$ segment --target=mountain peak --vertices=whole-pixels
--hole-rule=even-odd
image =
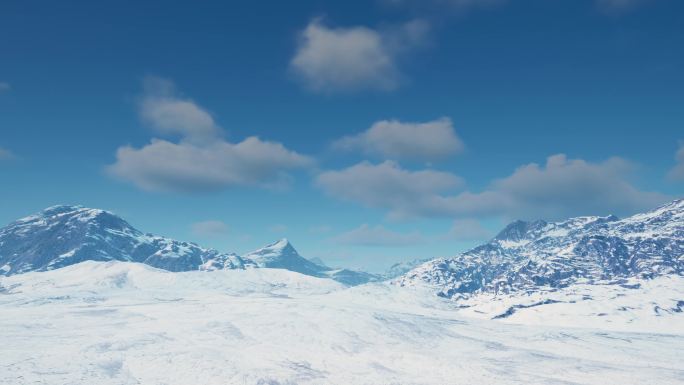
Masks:
[[[279,249],[284,249],[288,247],[293,247],[287,238],[281,238],[281,239],[273,243],[268,246],[266,246],[266,248]]]
[[[108,211],[73,205],[57,205],[45,209],[35,214],[18,220],[0,230],[0,275],[10,275],[30,271],[50,270],[78,263],[86,260],[107,261],[113,260],[139,262],[173,271],[194,269],[212,259],[221,257],[215,250],[202,248],[196,245],[167,238],[143,234],[120,217]]]
[[[123,220],[111,212],[99,209],[88,208],[80,205],[55,205],[42,210],[37,214],[24,218],[20,219],[20,221],[33,220],[37,218],[42,218],[46,219],[60,217],[74,218],[79,220],[82,222],[87,222],[93,219],[104,216],[121,221]]]
[[[86,208],[80,205],[55,205],[44,209],[41,212],[41,214],[48,215],[54,215],[66,213],[81,210]]]
[[[282,239],[263,247],[253,251],[245,255],[246,257],[255,261],[258,263],[262,263],[266,265],[273,263],[278,260],[297,258],[301,258],[296,250],[288,240],[287,238],[282,238]]]
[[[533,231],[541,228],[545,226],[547,222],[540,220],[529,222],[520,220],[516,220],[505,227],[495,238],[496,240],[515,241],[519,241],[525,239],[529,233]]]
[[[259,267],[278,268],[283,268],[305,274],[316,276],[325,276],[324,272],[328,268],[317,264],[300,256],[297,251],[287,239],[283,238],[273,243],[244,255],[244,258],[254,261]]]

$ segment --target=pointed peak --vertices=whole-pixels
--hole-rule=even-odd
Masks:
[[[291,244],[287,238],[282,238],[277,241],[270,244],[260,249],[262,250],[266,249],[277,250],[282,250],[288,248],[293,248],[292,244]]]
[[[296,250],[287,239],[283,238],[273,243],[243,255],[243,257],[253,260],[263,266],[261,267],[270,267],[277,266],[285,261],[293,261],[306,260],[300,256]]]
[[[297,253],[292,245],[286,237],[272,243],[246,254],[247,255],[262,254],[274,254],[293,253]]]

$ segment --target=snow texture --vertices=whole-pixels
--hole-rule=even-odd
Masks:
[[[684,226],[684,201],[678,200],[655,210],[620,220],[615,217],[580,217],[557,223],[515,221],[490,242],[453,258],[397,264],[385,275],[393,281],[362,283],[381,279],[371,274],[328,267],[301,257],[285,238],[242,257],[140,232],[109,212],[61,205],[17,221],[0,231],[0,384],[107,384],[221,385],[364,384],[439,385],[486,384],[684,384]]]
[[[393,281],[400,286],[426,285],[433,288],[440,296],[457,299],[467,298],[472,295],[482,293],[497,294],[546,292],[561,289],[577,283],[594,284],[624,284],[632,278],[650,279],[661,276],[684,274],[684,200],[677,200],[651,211],[621,220],[614,216],[600,217],[579,217],[556,223],[516,221],[508,226],[491,241],[455,257],[437,259],[419,266]]]
[[[86,384],[93,385],[162,384],[171,385],[296,384],[681,384],[684,380],[681,358],[684,341],[682,303],[672,302],[683,297],[684,278],[676,275],[631,283],[643,287],[605,287],[605,292],[597,293],[595,284],[580,288],[558,300],[581,296],[588,290],[593,299],[563,303],[561,312],[555,303],[519,308],[506,318],[481,317],[477,310],[495,314],[505,313],[509,302],[471,304],[470,308],[440,297],[418,286],[406,288],[384,283],[373,283],[350,288],[336,282],[275,268],[173,273],[137,263],[88,261],[57,270],[0,277],[0,384]],[[620,316],[619,306],[631,306],[632,324]],[[627,294],[614,304],[611,297]],[[612,322],[594,322],[611,316]],[[546,306],[547,313],[535,313]],[[566,325],[587,325],[575,329]],[[594,313],[605,310],[609,316]]]
[[[301,257],[286,238],[241,257],[234,253],[223,253],[213,249],[204,248],[196,244],[148,234],[144,234],[119,217],[107,211],[76,206],[62,206],[49,207],[37,214],[20,219],[0,230],[0,275],[10,275],[34,271],[46,271],[72,265],[86,260],[99,261],[119,261],[140,262],[154,267],[176,272],[199,270],[227,270],[260,267],[281,268],[317,277],[327,277],[351,285],[377,280],[377,276],[365,272],[343,269],[333,269]]]

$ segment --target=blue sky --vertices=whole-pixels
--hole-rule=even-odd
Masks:
[[[380,270],[397,260],[451,255],[481,242],[510,220],[614,213],[622,217],[683,195],[684,182],[684,3],[670,0],[379,0],[360,2],[307,1],[287,2],[57,2],[3,1],[0,8],[0,222],[6,223],[54,204],[78,204],[112,210],[142,230],[241,253],[287,236],[305,257],[319,257],[330,264]]]

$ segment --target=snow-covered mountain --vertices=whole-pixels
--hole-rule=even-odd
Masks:
[[[274,243],[246,254],[243,256],[255,262],[258,267],[275,268],[280,268],[289,270],[312,276],[317,276],[326,268],[300,256],[296,250],[287,239],[284,238]]]
[[[365,272],[347,269],[336,269],[326,266],[318,259],[318,263],[300,256],[296,250],[287,239],[282,239],[274,243],[244,255],[243,258],[254,262],[258,267],[275,268],[285,269],[316,277],[330,278],[342,283],[349,285],[357,285],[377,280],[379,277]]]
[[[0,230],[0,273],[8,275],[30,271],[42,271],[55,269],[88,260],[101,261],[117,260],[143,263],[170,271],[184,271],[217,266],[224,268],[243,268],[248,264],[236,254],[225,254],[213,249],[205,249],[195,244],[142,233],[121,218],[107,211],[76,206],[55,206],[44,210],[37,214],[20,219]]]
[[[331,278],[349,285],[364,283],[377,278],[373,274],[343,269],[334,269],[315,263],[300,256],[288,241],[284,239],[241,257],[234,253],[224,253],[192,243],[142,233],[121,218],[107,211],[76,206],[61,205],[48,208],[36,214],[18,220],[0,230],[0,275],[10,275],[32,271],[47,271],[89,260],[137,262],[170,271],[245,269],[249,267],[263,267],[285,269],[317,277]]]
[[[401,286],[428,285],[437,289],[440,296],[449,297],[466,297],[474,293],[498,293],[529,292],[566,287],[572,284],[613,283],[624,284],[628,278],[650,278],[671,274],[684,275],[684,200],[680,199],[651,211],[620,220],[616,216],[596,217],[579,217],[560,222],[551,223],[543,221],[526,222],[516,221],[509,225],[491,241],[455,257],[438,259],[423,264],[394,281]]]

